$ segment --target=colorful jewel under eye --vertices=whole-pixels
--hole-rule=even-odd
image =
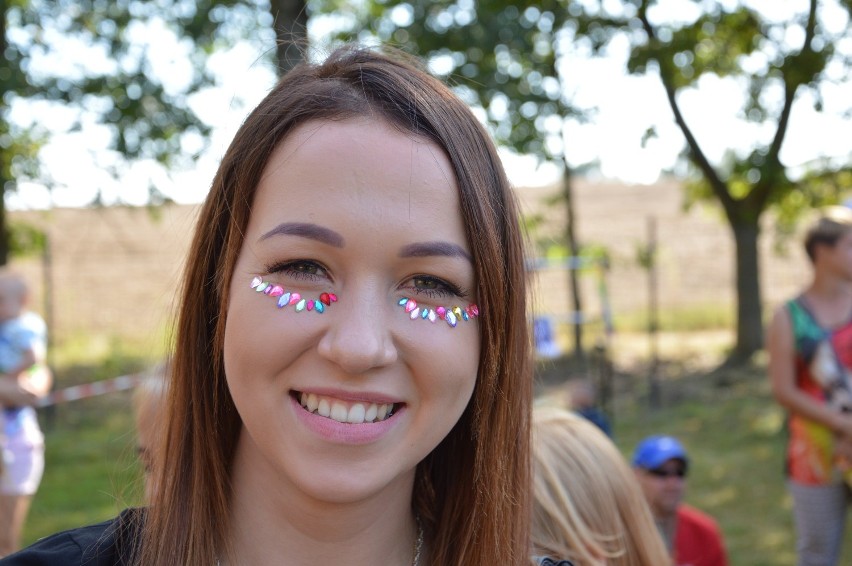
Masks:
[[[323,313],[327,307],[338,300],[336,295],[332,293],[322,293],[318,299],[305,299],[297,292],[292,292],[286,291],[280,286],[265,282],[259,276],[255,276],[251,282],[251,288],[258,292],[274,297],[278,297],[277,304],[278,308],[282,308],[290,305],[295,305],[294,309],[296,312],[309,311],[314,311],[318,313]]]
[[[471,304],[464,308],[458,306],[448,307],[439,306],[433,309],[425,307],[419,307],[415,299],[407,298],[402,298],[398,302],[409,316],[413,320],[417,319],[428,320],[433,323],[438,319],[445,320],[451,327],[455,327],[460,320],[468,321],[478,316],[479,312],[477,305]]]

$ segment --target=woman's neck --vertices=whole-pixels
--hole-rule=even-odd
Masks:
[[[409,566],[412,562],[419,529],[411,511],[412,478],[404,478],[381,492],[358,501],[333,502],[320,500],[301,491],[270,467],[242,462],[238,458],[234,465],[233,487],[228,545],[232,553],[231,560],[221,557],[221,566],[279,564],[283,566],[310,566],[339,562],[341,557],[346,557],[345,562],[351,566],[383,564],[390,566]]]

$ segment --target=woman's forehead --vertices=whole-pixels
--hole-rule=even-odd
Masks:
[[[251,224],[264,231],[281,222],[317,222],[322,225],[337,224],[348,214],[377,227],[390,224],[399,227],[429,226],[438,231],[448,231],[462,240],[466,239],[456,181],[450,162],[441,148],[432,142],[400,131],[382,121],[359,118],[342,121],[311,121],[296,128],[273,152],[264,171],[255,196]]]

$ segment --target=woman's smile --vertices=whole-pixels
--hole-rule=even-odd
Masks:
[[[293,391],[292,395],[299,400],[301,406],[309,412],[341,423],[356,424],[372,423],[382,421],[394,414],[396,405],[392,403],[358,402],[352,402],[331,396]]]

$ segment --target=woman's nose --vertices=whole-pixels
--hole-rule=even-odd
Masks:
[[[391,328],[392,307],[384,304],[391,299],[384,294],[375,292],[367,293],[340,295],[333,308],[333,319],[318,345],[319,354],[336,364],[349,374],[358,375],[390,364],[396,361],[398,355]],[[331,308],[326,314],[332,314]]]

